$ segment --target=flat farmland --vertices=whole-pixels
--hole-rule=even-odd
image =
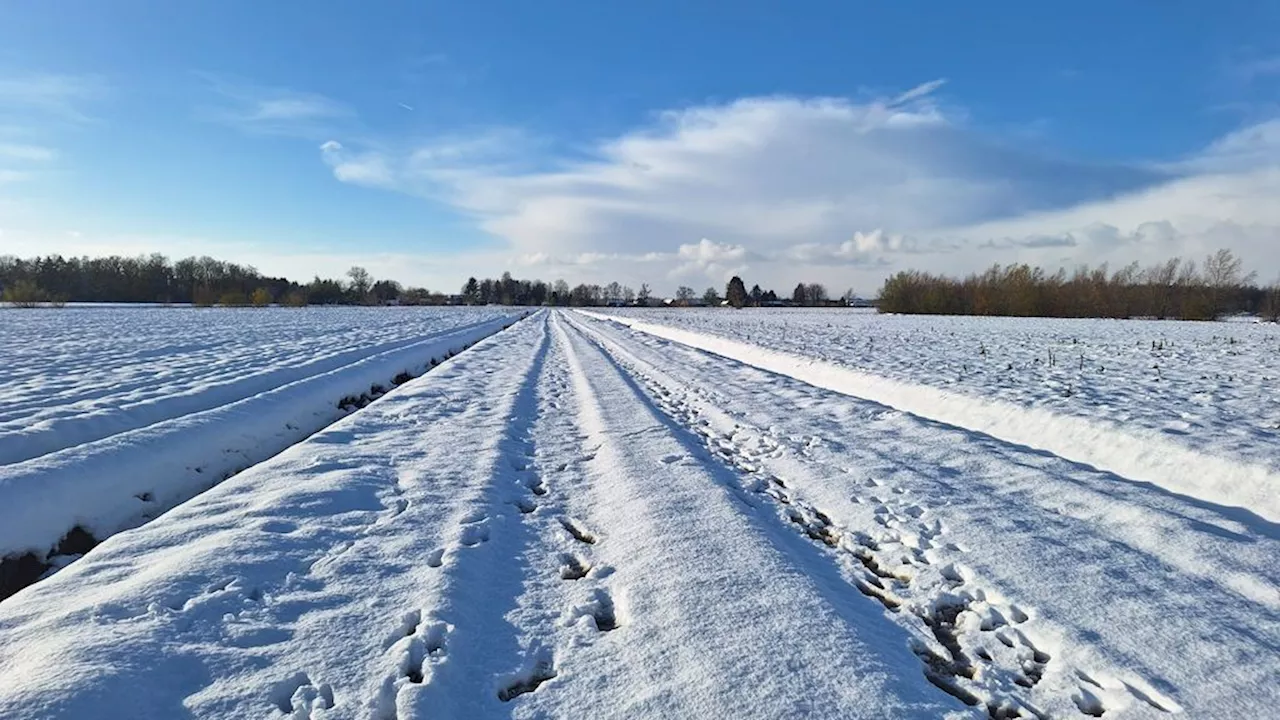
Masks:
[[[227,312],[227,351],[187,362],[204,347],[183,324],[201,316],[157,309],[156,356],[120,352],[113,363],[134,368],[107,382],[82,369],[66,380],[29,372],[12,398],[37,398],[39,385],[64,393],[63,409],[41,416],[53,426],[140,403],[164,403],[179,393],[127,387],[168,364],[187,369],[164,381],[191,394],[230,381],[206,370],[219,354],[274,358],[275,373],[397,342],[419,363],[395,383],[361,376],[346,407],[326,388],[321,427],[126,530],[122,530],[0,603],[0,717],[291,717],[295,718],[825,716],[872,718],[1246,717],[1279,705],[1280,587],[1274,376],[1277,329],[1261,325],[910,318],[823,311],[541,309],[529,314],[480,310],[357,309],[331,329],[348,344],[317,340],[296,325],[341,315]],[[10,546],[48,562],[52,540],[24,517],[74,519],[49,508],[106,502],[94,496],[46,502],[40,482],[93,484],[87,461],[122,478],[152,467],[151,484],[216,445],[182,443],[179,431],[139,437],[137,454],[82,455],[84,448],[146,431],[145,425],[0,467],[0,523]],[[297,424],[310,406],[289,393],[244,415],[260,425]],[[235,319],[281,325],[247,342],[235,328]],[[55,355],[72,367],[85,352],[68,341]],[[68,311],[47,321],[73,326],[90,318]],[[49,458],[77,459],[76,474]]]

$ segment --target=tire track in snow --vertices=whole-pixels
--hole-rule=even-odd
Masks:
[[[393,666],[371,704],[381,720],[403,720],[438,713],[442,707],[463,715],[500,713],[499,704],[519,702],[557,678],[560,658],[574,651],[561,635],[561,618],[568,624],[587,617],[595,632],[613,631],[619,625],[612,601],[601,580],[613,571],[593,558],[589,550],[565,545],[594,545],[601,537],[571,515],[553,477],[569,472],[575,434],[570,416],[557,412],[565,387],[562,368],[551,357],[558,352],[544,316],[536,320],[542,337],[535,357],[516,394],[483,495],[462,519],[458,539],[432,560],[444,566],[439,597],[429,608],[407,612],[388,643],[388,657]]]
[[[918,692],[885,689],[876,658],[897,656],[895,652],[869,649],[860,634],[880,631],[850,617],[833,618],[831,612],[846,603],[826,594],[826,579],[808,586],[813,593],[797,597],[791,574],[772,564],[783,558],[770,548],[775,531],[755,524],[746,497],[721,476],[731,474],[690,455],[697,442],[660,411],[622,367],[586,335],[579,324],[558,313],[552,321],[564,339],[570,373],[579,397],[579,421],[589,474],[592,512],[620,529],[627,560],[649,565],[649,572],[627,592],[626,613],[634,625],[619,677],[629,685],[663,684],[667,712],[682,715],[760,713],[761,696],[790,698],[791,707],[852,717],[935,717],[943,710]],[[850,702],[844,680],[817,680],[821,674],[779,672],[779,667],[842,667],[862,685],[859,701]],[[691,665],[734,688],[713,690],[689,675]],[[710,635],[714,645],[702,648],[686,634],[692,632]],[[634,714],[641,711],[604,704],[606,714]],[[767,620],[758,617],[753,602],[772,609]],[[866,694],[879,698],[880,707],[868,713]],[[765,577],[746,578],[763,566],[776,568]],[[777,667],[755,653],[769,647]],[[678,599],[664,594],[672,582],[679,584]],[[775,644],[776,633],[787,626],[786,639]],[[811,633],[814,620],[823,628],[821,638]],[[668,616],[656,628],[651,614]],[[749,537],[750,550],[735,545]],[[636,474],[646,462],[657,466]],[[783,546],[783,557],[795,551]]]
[[[704,388],[686,386],[599,333],[576,322],[575,326],[645,385],[650,397],[664,412],[702,437],[711,455],[741,473],[743,490],[771,499],[777,516],[832,553],[851,555],[857,562],[849,582],[862,594],[875,599],[913,632],[912,649],[921,659],[926,677],[939,688],[969,705],[984,706],[990,718],[1050,717],[1028,691],[1036,688],[1052,659],[1020,626],[1029,620],[1028,612],[983,588],[972,572],[956,561],[943,564],[937,570],[946,583],[918,588],[914,582],[921,569],[934,564],[935,548],[946,548],[942,523],[919,521],[928,508],[890,492],[870,496],[879,528],[873,533],[851,529],[811,503],[768,467],[789,454],[803,458],[799,467],[790,462],[792,472],[815,463],[810,450],[822,440],[816,437],[782,438],[715,407]],[[1073,669],[1078,685],[1069,700],[1084,715],[1100,716],[1109,707],[1103,697],[1114,696],[1085,671]],[[1151,692],[1125,684],[1130,697],[1164,713],[1178,705]]]
[[[453,693],[452,703],[483,703],[476,690],[486,679],[476,677],[478,668],[455,670],[455,666],[471,665],[471,656],[508,656],[516,650],[514,634],[491,631],[504,624],[502,616],[520,594],[525,569],[518,559],[530,541],[530,533],[523,520],[522,491],[529,492],[529,486],[519,484],[534,450],[530,437],[537,415],[536,387],[544,370],[551,341],[543,320],[538,320],[540,336],[531,364],[524,370],[492,457],[478,470],[485,479],[467,504],[470,508],[458,520],[453,543],[427,558],[427,564],[442,568],[443,585],[434,604],[405,612],[386,649],[394,669],[386,674],[370,705],[377,720],[395,720],[418,717],[428,698]]]

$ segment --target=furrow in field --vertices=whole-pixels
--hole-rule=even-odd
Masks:
[[[379,716],[398,719],[440,716],[476,717],[525,712],[547,703],[561,707],[579,692],[613,694],[613,687],[584,687],[579,668],[610,662],[612,651],[607,636],[620,628],[622,620],[610,589],[619,576],[596,555],[608,537],[584,515],[569,485],[581,476],[580,434],[568,405],[570,394],[564,371],[564,350],[543,316],[538,322],[543,337],[534,370],[528,375],[516,399],[499,445],[503,456],[493,469],[484,509],[465,519],[485,528],[473,546],[457,554],[455,565],[444,569],[439,597],[422,616],[447,629],[447,650],[430,655],[424,670],[400,685],[393,711]]]
[[[521,669],[512,631],[504,625],[502,606],[521,590],[520,539],[517,503],[533,494],[514,466],[529,448],[530,399],[550,344],[541,323],[527,322],[464,353],[424,378],[134,531],[114,536],[66,570],[0,604],[0,716],[77,717],[103,707],[135,718],[281,716],[343,718],[415,717],[413,696],[451,672],[474,679],[496,706],[501,685],[489,668]],[[486,658],[483,668],[468,664],[469,642],[482,654],[510,645],[512,656]]]
[[[502,317],[382,356],[375,357],[215,408],[172,419],[0,468],[0,598],[8,596],[112,534],[145,522],[244,469],[266,459],[324,427],[404,381],[515,321]]]
[[[695,435],[672,422],[612,359],[557,313],[552,321],[564,349],[579,431],[581,479],[565,484],[577,518],[594,539],[594,556],[614,570],[609,594],[620,628],[607,638],[612,655],[597,662],[590,653],[566,657],[556,691],[530,697],[531,714],[559,716],[637,716],[776,715],[796,712],[847,717],[937,717],[947,706],[946,697],[930,688],[925,677],[904,671],[914,662],[896,627],[876,617],[874,608],[832,590],[839,568],[794,535],[764,521],[741,492],[728,469],[708,461]]]
[[[867,374],[827,362],[766,349],[758,345],[627,318],[583,311],[586,315],[619,323],[635,330],[723,356],[771,372],[785,375],[818,387],[876,402],[917,416],[1040,450],[1112,473],[1119,479],[1148,483],[1205,503],[1224,507],[1247,523],[1252,519],[1271,524],[1280,521],[1280,477],[1265,466],[1211,455],[1169,441],[1158,432],[1127,428],[1109,421],[1057,414],[1047,410],[980,398]]]
[[[912,504],[909,511],[887,497],[879,509],[881,525],[867,532],[847,528],[809,501],[787,480],[763,467],[769,458],[785,454],[780,441],[769,433],[744,427],[727,413],[705,402],[689,401],[690,390],[612,342],[592,333],[594,341],[640,381],[657,406],[674,420],[699,435],[712,459],[736,470],[741,489],[767,501],[756,503],[836,559],[852,589],[877,601],[913,631],[905,642],[920,659],[922,673],[935,686],[967,705],[982,707],[991,718],[1048,717],[1023,691],[1036,686],[1051,658],[1015,627],[1029,618],[1017,605],[991,602],[982,591],[964,587],[968,579],[952,566],[942,570],[949,583],[922,588],[912,587],[920,570],[932,564],[925,550],[947,543],[942,527],[922,529],[921,536],[906,540],[897,526],[921,510]],[[980,630],[999,633],[987,638],[971,637],[956,621],[966,611],[984,615]]]
[[[1120,711],[1159,715],[1182,706],[1201,717],[1225,716],[1275,701],[1266,665],[1239,661],[1259,646],[1276,647],[1279,576],[1268,558],[1278,551],[1275,536],[1237,525],[1231,518],[1144,486],[1117,485],[1111,476],[1041,453],[907,415],[618,326],[584,319],[576,322],[642,382],[663,411],[700,434],[709,452],[737,470],[741,481],[783,523],[836,555],[852,556],[850,582],[912,631],[912,643],[933,678],[962,698],[982,702],[990,713],[1067,715]],[[1158,618],[1178,618],[1176,626]]]

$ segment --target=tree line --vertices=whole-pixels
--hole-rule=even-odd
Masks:
[[[160,254],[137,257],[66,258],[56,255],[26,259],[0,255],[0,298],[19,305],[74,302],[169,303],[205,305],[234,305],[381,304],[392,301],[403,304],[446,303],[446,296],[419,288],[407,288],[392,280],[375,281],[365,268],[354,267],[341,279],[315,277],[309,284],[264,275],[253,267],[204,257],[193,257],[172,261]]]
[[[365,268],[353,267],[341,278],[315,278],[307,284],[263,274],[253,267],[200,256],[171,261],[161,253],[137,257],[111,256],[101,258],[49,256],[26,259],[0,255],[0,300],[21,306],[75,302],[190,304],[198,306],[381,304],[422,305],[426,304],[604,306],[668,304],[678,306],[819,306],[843,303],[831,299],[823,284],[799,283],[789,297],[755,285],[748,291],[740,277],[733,277],[722,292],[711,286],[700,295],[688,286],[680,286],[673,299],[657,300],[646,283],[637,289],[619,283],[570,285],[566,282],[518,279],[506,271],[498,278],[469,278],[457,294],[449,295],[415,287],[406,287],[393,280],[375,280]]]
[[[1111,272],[1106,264],[1096,267],[1080,266],[1069,273],[1064,269],[1051,274],[1040,268],[1022,264],[998,266],[960,278],[917,271],[902,271],[886,280],[879,295],[879,311],[896,313],[1044,317],[1154,318],[1165,319],[1209,320],[1235,313],[1257,314],[1274,321],[1280,313],[1280,286],[1258,287],[1255,273],[1244,273],[1242,261],[1225,248],[1205,258],[1204,263],[1176,258],[1146,267],[1133,263]]]
[[[726,304],[737,308],[746,307],[774,307],[789,306],[814,307],[847,305],[855,296],[851,288],[838,299],[832,299],[824,285],[817,283],[799,283],[789,297],[781,297],[773,290],[764,291],[757,283],[748,292],[740,277],[735,276],[728,281],[723,295],[713,287],[708,287],[700,296],[692,287],[682,286],[677,289],[673,304],[680,306],[702,305],[711,306]]]
[[[0,299],[18,305],[71,302],[125,302],[209,305],[454,304],[553,305],[577,307],[643,305],[762,307],[777,306],[843,306],[855,299],[851,289],[837,300],[819,283],[799,283],[787,297],[754,284],[749,291],[740,277],[734,275],[722,292],[711,286],[701,293],[682,285],[671,300],[656,300],[646,283],[637,290],[614,281],[606,285],[516,279],[508,272],[495,279],[469,279],[457,294],[448,295],[387,280],[375,280],[365,268],[353,267],[341,278],[315,278],[307,284],[265,275],[252,267],[199,256],[174,261],[157,254],[141,257],[64,258],[58,255],[25,259],[0,255]],[[1048,272],[1025,264],[993,267],[961,278],[916,271],[903,271],[885,280],[877,303],[882,312],[929,314],[1186,319],[1211,319],[1234,313],[1251,313],[1273,321],[1280,320],[1280,284],[1258,287],[1255,273],[1245,273],[1241,259],[1222,249],[1199,262],[1176,258],[1144,268],[1135,262],[1112,272],[1106,265]]]
[[[649,304],[652,293],[646,283],[637,290],[614,281],[606,285],[592,284],[581,284],[571,287],[564,279],[549,283],[539,280],[514,279],[510,272],[504,272],[500,278],[478,280],[474,277],[469,278],[463,286],[458,298],[462,303],[472,305],[542,305],[586,307],[591,306]]]

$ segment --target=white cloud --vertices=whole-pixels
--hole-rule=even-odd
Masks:
[[[26,144],[0,143],[0,158],[7,158],[12,160],[42,162],[49,161],[55,158],[57,154],[55,150],[46,147]]]
[[[1179,165],[1197,173],[1216,172],[1232,172],[1278,166],[1280,162],[1280,119],[1272,119],[1238,129],[1217,140],[1202,152]]]
[[[734,275],[740,275],[747,270],[748,250],[743,246],[715,242],[703,237],[697,243],[680,245],[676,252],[676,258],[679,263],[670,273],[671,277],[697,276],[715,279],[723,283]]]
[[[87,103],[106,94],[108,88],[98,78],[53,74],[0,75],[0,160],[5,166],[0,168],[0,183],[11,184],[32,180],[39,174],[34,168],[38,165],[44,168],[59,157],[59,151],[45,144],[61,130],[81,128],[94,121],[81,108]]]
[[[1176,256],[1200,258],[1223,246],[1234,251],[1264,278],[1280,274],[1280,202],[1280,165],[1237,172],[1209,173],[1181,178],[1145,190],[1102,201],[949,230],[946,234],[963,239],[968,255],[948,259],[930,258],[929,267],[935,270],[964,270],[992,262],[1024,261],[1054,266],[1081,262],[1123,264],[1134,261],[1149,263]]]
[[[325,161],[333,170],[334,176],[340,181],[367,186],[393,189],[395,185],[395,174],[384,154],[372,151],[366,152],[353,152],[346,150],[342,144],[331,139],[320,146]]]
[[[923,83],[901,94],[895,98],[892,104],[899,105],[918,100],[932,94],[946,84],[947,80],[945,78],[935,79],[935,80]]]
[[[648,125],[577,148],[574,157],[557,157],[519,130],[500,128],[415,142],[373,141],[343,124],[356,121],[347,107],[321,96],[224,83],[216,88],[226,102],[221,110],[246,130],[308,137],[337,181],[407,193],[450,206],[505,243],[501,250],[429,256],[352,253],[272,254],[223,242],[206,250],[284,274],[340,273],[352,264],[368,264],[375,274],[438,287],[453,287],[469,274],[495,274],[508,267],[550,280],[648,282],[661,292],[680,284],[722,284],[728,274],[743,273],[747,283],[783,289],[805,280],[872,293],[888,272],[911,267],[951,273],[973,271],[995,262],[1025,261],[1046,264],[1151,262],[1174,255],[1200,256],[1220,246],[1232,247],[1266,278],[1280,270],[1280,120],[1244,127],[1180,162],[1146,166],[1076,162],[990,139],[936,103],[941,79],[880,99],[760,97],[662,112]],[[382,271],[367,258],[390,258]]]
[[[1092,164],[1063,160],[987,139],[939,109],[932,98],[944,81],[936,80],[884,99],[856,102],[833,98],[763,97],[665,112],[657,115],[653,125],[598,142],[582,159],[529,163],[525,137],[509,131],[443,139],[397,151],[381,146],[355,152],[345,145],[322,154],[340,180],[394,189],[444,202],[475,218],[481,228],[506,241],[516,257],[557,262],[573,256],[595,256],[591,272],[617,271],[633,283],[660,278],[662,262],[668,274],[720,283],[725,273],[749,269],[768,283],[789,284],[805,278],[836,282],[848,272],[883,275],[889,265],[927,262],[931,256],[954,255],[991,239],[969,240],[951,230],[1088,202],[1163,183],[1186,169]],[[664,258],[642,266],[614,259],[647,253]],[[1051,240],[1021,240],[1015,246],[1064,245]]]
[[[218,106],[202,108],[199,113],[202,118],[228,125],[247,133],[312,138],[330,134],[334,126],[353,120],[356,114],[349,106],[321,94],[285,88],[264,86],[207,73],[196,73],[222,101]]]
[[[252,121],[301,120],[321,118],[339,117],[347,115],[351,112],[337,102],[319,95],[292,93],[290,94],[257,100],[246,115],[246,119]]]
[[[56,74],[27,74],[21,75],[0,76],[0,117],[19,116],[25,122],[32,113],[42,118],[78,122],[86,122],[92,119],[81,110],[81,104],[106,94],[106,86],[100,79],[90,76],[76,76]]]
[[[1259,58],[1235,64],[1232,68],[1236,74],[1247,82],[1252,82],[1260,78],[1280,75],[1280,55],[1271,57]]]

